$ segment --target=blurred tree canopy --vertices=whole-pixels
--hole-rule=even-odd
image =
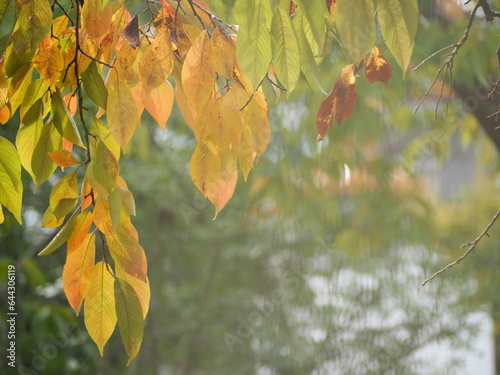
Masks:
[[[78,3],[52,2],[53,16],[71,18],[66,30],[52,28],[23,45],[22,4],[8,1],[0,3],[2,67],[10,89],[32,99],[23,107],[21,95],[10,97],[2,112],[2,137],[20,149],[19,134],[30,126],[46,127],[63,117],[73,118],[84,147],[67,148],[72,121],[64,119],[60,129],[54,124],[46,145],[59,142],[53,149],[33,147],[28,169],[21,154],[22,226],[8,213],[0,229],[2,294],[6,289],[7,265],[15,264],[17,280],[16,370],[12,373],[31,374],[143,373],[170,374],[412,374],[454,373],[460,369],[461,349],[470,350],[477,329],[468,318],[472,311],[486,311],[495,322],[496,364],[500,372],[500,322],[498,292],[499,224],[465,261],[421,288],[422,281],[463,253],[459,246],[478,237],[498,209],[500,131],[493,115],[498,109],[498,96],[487,95],[498,86],[498,32],[480,6],[482,0],[464,6],[452,0],[420,2],[414,50],[396,52],[377,14],[387,1],[352,1],[359,8],[368,7],[370,43],[345,34],[348,27],[360,27],[364,19],[348,13],[347,1],[255,1],[216,0],[200,2],[184,1],[131,2],[108,57],[104,48],[93,50],[92,44],[72,47],[78,27],[88,33],[90,23]],[[78,178],[89,181],[90,190],[77,195],[95,213],[97,201],[111,202],[114,190],[132,192],[137,216],[123,219],[127,200],[121,194],[119,220],[109,208],[110,227],[98,221],[91,226],[107,238],[95,250],[120,278],[132,275],[130,268],[120,271],[120,259],[110,245],[119,227],[136,228],[148,259],[147,285],[151,288],[151,299],[139,354],[130,349],[121,327],[110,336],[103,358],[84,328],[84,313],[77,318],[67,302],[68,291],[62,278],[66,257],[64,246],[47,257],[36,258],[59,230],[43,228],[50,210],[55,229],[80,208],[74,205],[60,217],[54,212],[60,202],[51,202],[55,186],[76,167],[60,168],[70,157],[64,152],[47,161],[48,169],[38,168],[33,160],[59,150],[71,151],[79,163]],[[227,32],[242,66],[217,67],[217,94],[228,98],[241,85],[246,89],[242,122],[269,125],[270,141],[262,151],[262,141],[236,155],[237,134],[233,135],[231,177],[238,161],[245,182],[228,181],[227,174],[217,172],[234,192],[215,195],[198,183],[202,177],[193,171],[193,150],[214,142],[223,161],[223,149],[202,126],[213,120],[202,106],[204,89],[182,78],[190,50],[202,33],[215,34],[220,26]],[[105,114],[107,134],[100,130],[100,111],[122,105],[98,99],[116,89],[109,69],[84,55],[118,67],[117,82],[126,82],[137,105],[146,107],[132,138],[117,136],[117,130],[132,114]],[[155,42],[165,26],[174,58],[170,73],[158,72],[168,88],[140,69],[140,59]],[[67,52],[66,63],[89,65],[86,76],[76,65],[54,78],[44,70],[30,71],[45,39],[57,40],[57,49]],[[362,78],[372,46],[376,44],[386,63],[394,69],[387,85]],[[453,81],[442,75],[434,80],[449,50],[437,55],[413,72],[417,64],[444,47],[460,41],[467,29],[469,35],[453,62]],[[447,342],[458,352],[440,367],[425,358],[428,345]],[[294,35],[301,59],[280,65],[279,35]],[[105,156],[114,161],[106,167],[119,165],[120,178],[111,183],[106,172],[88,173],[89,165]],[[162,110],[152,109],[150,96],[132,91],[138,76],[160,99]],[[85,0],[106,12],[117,13],[122,3]],[[338,98],[340,89],[356,91],[354,111]],[[332,108],[326,129],[318,125],[318,111],[325,102]],[[33,84],[45,80],[50,95],[33,99]],[[273,15],[255,31],[256,8]],[[97,130],[101,139],[117,138],[118,157],[111,141],[91,143]],[[273,60],[274,70],[262,55],[251,56],[239,50],[252,48]],[[139,36],[137,64],[126,60]],[[2,336],[7,337],[7,309],[2,310]],[[262,97],[267,97],[268,124],[262,118]],[[28,0],[38,11],[46,5],[42,0]],[[234,38],[232,24],[241,25],[235,45]],[[321,4],[322,25],[313,19]],[[455,159],[462,167],[447,176]],[[83,102],[63,102],[72,93]],[[147,23],[155,9],[159,11],[155,23]],[[268,35],[269,48],[262,45],[262,34]],[[164,118],[168,111],[166,128],[157,126]],[[498,12],[500,3],[485,2]],[[414,110],[431,87],[417,114]],[[90,334],[101,350],[105,344]],[[9,55],[18,58],[7,68]],[[127,357],[138,356],[127,368]],[[400,0],[404,7],[417,2]],[[334,119],[343,126],[329,127]],[[346,12],[343,22],[334,17]],[[473,23],[469,15],[478,7]],[[172,85],[177,91],[174,107]],[[317,144],[317,131],[324,139]],[[184,87],[186,99],[178,96]]]

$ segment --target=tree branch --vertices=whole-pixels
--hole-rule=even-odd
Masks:
[[[450,268],[458,264],[472,252],[473,252],[476,246],[479,242],[485,235],[489,237],[488,232],[491,227],[500,216],[500,209],[494,216],[490,223],[489,223],[485,229],[474,241],[466,243],[461,245],[461,248],[469,247],[469,249],[459,258],[455,261],[449,264],[424,281],[421,285],[422,286]]]

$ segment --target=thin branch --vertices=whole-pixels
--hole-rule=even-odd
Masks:
[[[458,264],[472,252],[473,252],[476,246],[479,242],[485,235],[489,237],[488,232],[491,227],[500,216],[500,209],[494,216],[483,232],[473,241],[468,243],[462,244],[461,248],[469,247],[469,249],[459,258],[455,261],[449,264],[424,281],[421,285],[422,286],[447,270],[452,267]]]
[[[446,47],[434,53],[425,59],[412,70],[418,69],[423,64],[436,55],[448,49],[453,48],[450,54],[446,54],[447,58],[438,70],[436,75],[428,90],[427,90],[415,109],[416,113],[429,94],[444,70],[444,75],[439,98],[435,108],[435,118],[437,118],[437,112],[443,93],[444,85],[447,77],[449,76],[450,84],[453,80],[453,61],[459,50],[467,40],[477,11],[482,6],[484,10],[484,4],[485,0],[479,0],[473,9],[470,16],[464,33],[461,39],[456,43]],[[448,95],[446,107],[448,107],[451,96],[451,87]]]

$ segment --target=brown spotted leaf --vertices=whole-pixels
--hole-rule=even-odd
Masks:
[[[379,81],[387,84],[390,79],[392,75],[392,69],[388,62],[376,46],[374,46],[368,59],[366,66],[365,74],[367,79],[372,83]]]

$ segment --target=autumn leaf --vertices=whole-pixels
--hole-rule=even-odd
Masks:
[[[54,162],[54,163],[63,168],[72,166],[80,163],[80,162],[72,153],[67,150],[62,149],[57,151],[47,152],[50,157]]]
[[[131,47],[136,48],[140,46],[141,42],[140,43],[139,33],[138,18],[136,14],[133,19],[124,27],[122,33],[122,37]]]
[[[117,319],[115,303],[114,281],[115,277],[111,272],[109,264],[102,262],[98,262],[93,268],[89,285],[84,305],[84,319],[85,325],[89,334],[98,347],[102,357],[104,348],[114,330],[116,325]]]
[[[219,26],[217,26],[212,34],[211,43],[211,52],[210,56],[213,67],[218,74],[228,79],[233,80],[233,70],[236,63],[236,46],[229,35]]]
[[[214,89],[215,80],[214,75],[215,72],[211,63],[211,45],[209,35],[205,29],[199,35],[194,42],[191,48],[187,54],[183,66],[181,75],[183,91],[189,103],[198,110],[204,107]]]
[[[147,261],[144,250],[136,238],[125,225],[121,222],[116,231],[113,237],[106,236],[110,252],[112,256],[116,266],[122,268],[124,272],[141,280],[146,280],[147,276]]]
[[[136,357],[142,343],[144,328],[144,324],[142,308],[140,300],[134,288],[127,281],[117,277],[114,282],[115,302],[118,324],[123,343],[129,358],[127,365]]]
[[[64,68],[64,61],[62,53],[54,42],[50,36],[46,36],[39,44],[38,51],[33,60],[34,65],[41,75],[49,84],[53,91],[57,82]]]
[[[137,107],[129,88],[124,80],[115,79],[108,89],[107,112],[107,117],[111,133],[123,150],[129,142],[134,133],[137,121]]]
[[[322,103],[317,113],[317,127],[318,135],[317,142],[321,141],[329,128],[334,119],[335,119],[340,126],[345,120],[351,116],[356,105],[357,93],[355,83],[356,64],[350,64],[342,69],[340,80],[336,82],[332,91]]]
[[[139,69],[144,89],[147,92],[163,84],[172,71],[174,62],[173,55],[172,44],[166,31],[161,34],[157,35],[153,42],[145,51],[140,60]]]
[[[390,79],[392,75],[392,69],[388,62],[376,46],[375,45],[372,49],[370,56],[366,64],[365,74],[369,82],[373,83],[378,81],[383,82],[387,84]]]
[[[95,234],[87,234],[81,242],[75,244],[75,246],[68,246],[67,256],[62,275],[62,280],[63,286],[67,299],[78,317],[81,305],[88,291],[90,284],[90,280],[95,260]]]
[[[112,5],[110,2],[103,0],[85,0],[82,9],[82,18],[84,26],[90,38],[100,42],[104,37],[108,31],[112,20]]]
[[[167,80],[160,85],[152,90],[147,94],[144,90],[142,93],[142,101],[147,111],[155,120],[161,128],[163,130],[165,130],[167,122],[171,113],[174,101],[174,91],[172,86]]]

